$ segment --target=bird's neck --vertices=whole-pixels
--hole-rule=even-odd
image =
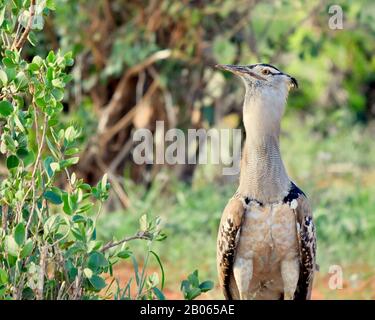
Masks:
[[[239,193],[262,203],[271,203],[281,201],[288,193],[290,186],[290,182],[283,163],[280,151],[279,144],[280,123],[282,112],[277,114],[271,112],[278,106],[269,107],[260,101],[245,99],[244,112],[243,116],[246,133],[246,141],[244,146],[241,164],[240,184],[238,190]]]

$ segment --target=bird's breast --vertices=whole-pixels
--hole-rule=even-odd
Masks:
[[[244,209],[246,210],[243,221],[238,246],[237,256],[242,256],[246,258],[252,258],[254,266],[254,273],[268,273],[274,270],[278,270],[280,261],[286,258],[293,258],[298,255],[298,247],[296,223],[296,219],[294,211],[288,204],[282,202],[277,204],[261,205],[252,202]]]

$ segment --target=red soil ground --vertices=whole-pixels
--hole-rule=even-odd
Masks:
[[[329,299],[375,299],[375,270],[367,266],[353,266],[345,269],[342,289],[331,290],[328,285],[331,275],[320,272],[316,276],[312,295],[312,299],[316,300]],[[134,277],[134,272],[131,264],[127,263],[123,263],[114,268],[114,275],[119,281],[122,287],[129,281],[130,277]],[[180,282],[172,283],[167,282],[164,292],[165,295],[168,300],[183,299],[182,293],[179,291],[180,287]],[[219,289],[216,287],[211,291],[200,296],[199,299],[221,299],[223,298]],[[160,273],[160,269],[148,267],[148,274],[152,274],[154,272]],[[132,287],[132,292],[135,292],[135,281]],[[107,281],[111,280],[109,276]],[[166,270],[169,269],[165,266]]]

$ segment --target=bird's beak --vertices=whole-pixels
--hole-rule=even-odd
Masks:
[[[247,74],[259,80],[261,80],[265,81],[266,79],[256,74],[248,69],[247,67],[235,65],[223,65],[217,64],[215,67],[219,69],[231,72],[239,76],[241,76],[245,74]]]
[[[239,75],[243,74],[247,72],[247,69],[245,67],[234,65],[223,65],[217,64],[215,67],[219,69],[231,72]]]

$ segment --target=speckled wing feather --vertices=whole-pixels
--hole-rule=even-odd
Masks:
[[[310,205],[305,195],[301,192],[297,198],[296,218],[300,249],[300,273],[297,287],[294,299],[297,300],[307,300],[311,298],[311,294],[314,274],[317,268],[316,261],[316,234]]]
[[[232,296],[229,288],[233,265],[242,222],[245,209],[243,202],[234,196],[228,203],[224,210],[220,223],[217,242],[217,265],[219,277],[219,282],[226,299],[231,300]]]

